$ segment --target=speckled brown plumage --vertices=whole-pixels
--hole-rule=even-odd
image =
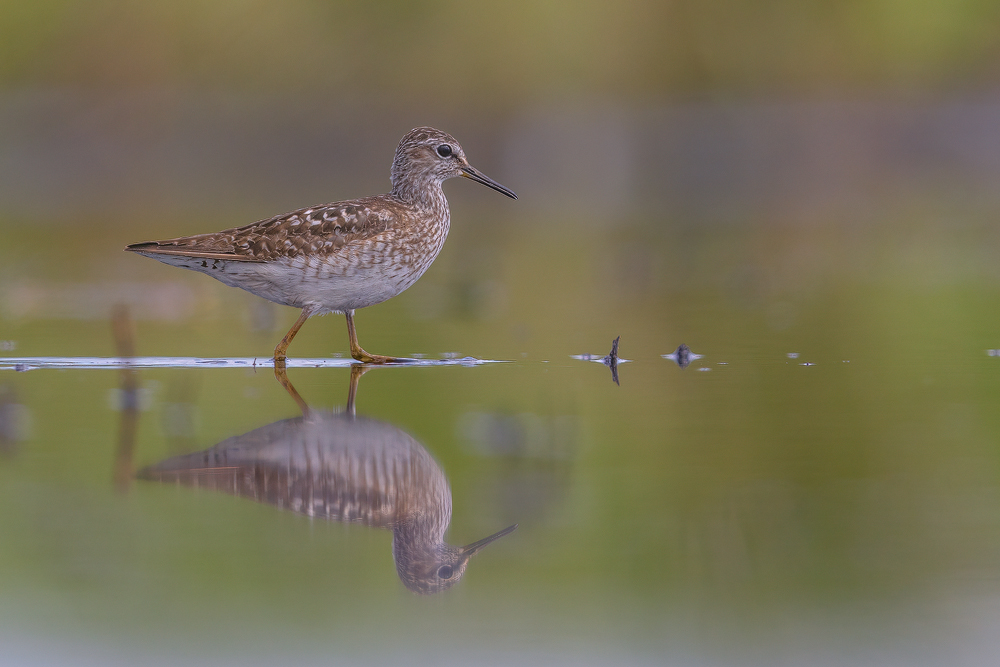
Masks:
[[[298,320],[275,349],[275,362],[284,360],[287,347],[305,320],[314,315],[335,312],[346,314],[353,358],[369,363],[385,363],[401,359],[367,354],[357,341],[353,318],[354,310],[379,303],[406,290],[428,269],[444,244],[451,224],[448,203],[441,186],[444,180],[461,175],[516,199],[514,193],[472,168],[454,137],[433,128],[416,128],[403,137],[397,149],[391,171],[392,190],[387,194],[302,209],[237,228],[214,233],[128,245],[126,249],[169,264],[205,273],[230,286],[238,287],[277,303],[303,309]]]
[[[340,251],[344,246],[389,232],[399,221],[412,213],[413,207],[385,195],[362,199],[332,203],[286,213],[245,226],[212,233],[130,245],[127,249],[132,251],[236,261],[264,262],[301,256],[319,256]]]
[[[423,446],[406,433],[387,423],[348,414],[313,411],[309,416],[283,420],[228,439],[207,450],[171,458],[138,472],[139,478],[224,492],[318,518],[386,529],[393,531],[393,554],[399,577],[410,590],[422,594],[438,593],[460,581],[471,557],[484,547],[514,530],[517,524],[467,546],[453,546],[443,540],[452,515],[452,496],[444,472]]]

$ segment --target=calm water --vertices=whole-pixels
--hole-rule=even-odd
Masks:
[[[287,375],[310,410],[310,419],[258,359],[264,359],[296,315],[209,280],[119,252],[124,243],[175,232],[58,228],[60,243],[41,252],[54,230],[11,223],[3,228],[0,337],[5,357],[115,357],[110,311],[124,303],[133,321],[136,355],[250,360],[227,368],[176,360],[165,367],[0,369],[0,636],[7,659],[38,664],[180,664],[359,663],[608,664],[981,664],[1000,649],[1000,362],[989,350],[1000,347],[1000,235],[988,215],[939,204],[937,208],[897,206],[873,219],[699,224],[669,220],[613,226],[490,219],[463,226],[472,213],[456,209],[453,235],[433,269],[406,295],[358,314],[360,341],[373,353],[499,360],[507,363],[374,369],[359,380],[353,420],[346,409],[352,372],[334,359],[348,348],[343,317],[311,319],[288,351],[293,358],[321,360],[332,368],[291,367]],[[452,507],[446,542],[464,546],[516,523],[519,528],[476,553],[459,583],[433,596],[411,593],[394,563],[392,526],[443,516],[446,495]],[[605,366],[571,356],[606,353],[620,334],[619,386]],[[702,356],[684,369],[665,357],[683,343]],[[375,489],[378,476],[395,479],[394,496]]]

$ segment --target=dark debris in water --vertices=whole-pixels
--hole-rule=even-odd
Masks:
[[[612,378],[616,385],[620,386],[618,374],[618,366],[619,360],[618,351],[620,336],[618,336],[613,341],[611,350],[608,355],[603,358],[603,363],[611,369],[612,374]]]
[[[593,361],[602,363],[610,368],[612,373],[612,379],[616,385],[620,385],[618,374],[618,365],[631,360],[621,358],[618,353],[620,335],[612,343],[612,347],[610,353],[604,356],[592,354],[571,355],[571,358],[586,361]]]
[[[697,354],[692,352],[688,345],[682,343],[672,354],[662,355],[663,358],[672,360],[681,368],[685,368],[689,366],[692,361],[702,358],[704,355]]]

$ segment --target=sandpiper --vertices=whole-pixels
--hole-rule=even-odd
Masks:
[[[442,188],[443,181],[461,175],[517,200],[515,193],[471,167],[459,143],[450,134],[428,127],[417,127],[402,137],[391,166],[391,191],[386,194],[301,209],[244,226],[213,233],[129,245],[125,249],[173,265],[205,273],[230,286],[238,287],[276,303],[301,308],[301,315],[273,351],[276,365],[284,362],[288,345],[309,316],[340,312],[346,316],[352,357],[362,363],[392,363],[405,359],[367,353],[359,344],[354,323],[354,310],[386,301],[413,285],[434,261],[444,244],[450,227],[449,205]]]
[[[460,581],[471,558],[488,545],[516,530],[517,523],[466,546],[449,545],[444,538],[452,516],[452,496],[445,473],[424,446],[393,424],[355,415],[354,402],[360,376],[372,366],[355,365],[352,369],[347,409],[341,413],[309,409],[285,376],[283,384],[302,409],[304,416],[282,420],[225,440],[207,450],[171,458],[139,471],[139,478],[225,492],[310,516],[392,530],[392,550],[399,579],[412,591],[424,595],[443,591]]]

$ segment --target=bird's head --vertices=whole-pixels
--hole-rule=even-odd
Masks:
[[[517,528],[517,523],[490,536],[463,547],[457,547],[445,544],[436,545],[426,548],[402,543],[398,532],[394,540],[394,554],[398,575],[407,588],[418,594],[433,594],[448,589],[461,579],[472,556],[490,543],[512,532]]]
[[[465,177],[491,188],[513,199],[518,199],[512,191],[489,178],[470,165],[461,146],[450,134],[428,127],[419,127],[412,130],[404,136],[397,148],[391,171],[391,179],[394,193],[404,196],[420,191],[429,183],[440,185],[443,181],[455,177]]]

